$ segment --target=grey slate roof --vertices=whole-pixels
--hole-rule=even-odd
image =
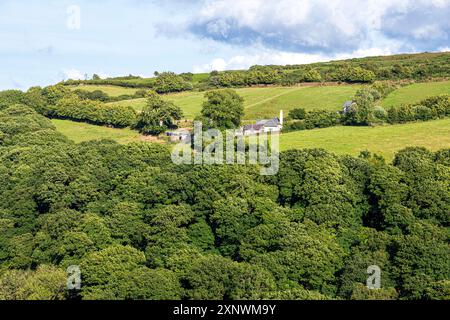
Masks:
[[[254,124],[250,125],[245,125],[243,128],[244,131],[251,131],[249,130],[257,131],[261,130],[264,126],[260,124]]]
[[[266,127],[277,127],[280,123],[279,119],[277,118],[272,118],[274,119],[262,120],[258,121],[256,124],[256,125],[260,125]]]

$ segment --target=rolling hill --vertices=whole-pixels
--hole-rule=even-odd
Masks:
[[[403,87],[396,90],[390,94],[387,98],[382,101],[382,106],[384,107],[399,106],[397,105],[418,103],[426,99],[426,98],[443,94],[450,94],[450,81],[444,81],[440,82],[434,82],[418,83]]]
[[[309,110],[315,110],[322,109],[340,111],[344,102],[352,98],[356,92],[361,87],[358,85],[345,85],[319,86],[315,86],[275,87],[240,88],[235,90],[245,99],[245,120],[252,120],[266,118],[270,118],[278,116],[280,110],[284,110],[286,114],[290,110],[299,107]],[[164,95],[165,99],[172,101],[183,110],[186,118],[191,120],[200,114],[204,97],[204,92],[186,92],[174,94]],[[117,102],[112,102],[116,104],[132,106],[136,111],[141,111],[145,104],[145,99],[136,99]]]

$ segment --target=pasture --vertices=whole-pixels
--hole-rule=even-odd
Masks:
[[[323,109],[340,111],[344,102],[351,99],[360,87],[357,85],[337,85],[335,86],[307,86],[285,87],[264,87],[242,88],[236,90],[245,100],[244,106],[245,110],[244,120],[251,120],[278,117],[280,110],[284,110],[286,116],[291,109],[299,107],[309,110],[314,110]],[[192,120],[201,113],[202,107],[204,100],[204,92],[184,92],[180,93],[164,95],[163,98],[172,101],[184,111],[186,119]],[[141,111],[145,104],[145,99],[136,99],[117,102],[113,104],[127,105],[132,106],[136,111]]]
[[[383,107],[388,108],[392,106],[397,106],[401,105],[418,103],[426,99],[426,98],[443,94],[450,94],[450,81],[444,81],[442,82],[438,82],[418,83],[406,86],[398,89],[393,92],[385,99],[381,103]]]
[[[282,151],[291,149],[314,148],[322,148],[337,154],[346,154],[357,156],[362,151],[366,150],[383,156],[389,161],[393,159],[395,153],[404,148],[411,146],[422,146],[434,151],[445,148],[450,148],[450,119],[425,122],[404,124],[400,125],[390,125],[374,127],[336,127],[288,133],[281,136],[280,145]]]
[[[121,144],[125,144],[140,141],[140,134],[136,131],[126,128],[122,129],[105,127],[67,120],[52,119],[51,121],[59,132],[63,134],[68,138],[76,143],[95,140],[110,139],[116,141]]]

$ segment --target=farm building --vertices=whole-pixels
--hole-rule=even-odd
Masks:
[[[246,125],[242,128],[242,134],[245,135],[254,135],[264,133],[279,133],[282,131],[283,125],[283,111],[280,111],[280,117],[278,118],[269,119],[261,120],[257,121],[256,124]]]

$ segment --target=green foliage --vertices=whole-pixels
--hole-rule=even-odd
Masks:
[[[363,69],[359,66],[355,67],[345,66],[347,67],[340,68],[333,74],[331,76],[333,80],[338,81],[353,83],[371,83],[376,79],[376,75],[372,71]]]
[[[298,109],[294,109],[289,112],[289,117],[290,119],[299,120],[304,120],[306,116],[306,112],[305,109],[301,108],[296,108]]]
[[[183,116],[182,110],[174,104],[161,98],[156,92],[152,92],[152,91],[147,94],[147,105],[139,115],[136,123],[134,127],[142,133],[147,134],[158,135],[166,131],[167,129],[175,127],[175,121],[180,120]]]
[[[103,125],[110,125],[118,127],[127,127],[133,125],[136,120],[136,114],[133,108],[127,107],[103,104],[99,102],[85,101],[81,101],[73,97],[67,97],[60,100],[53,110],[51,111],[50,116],[54,116],[60,118],[64,118],[88,122],[91,123]]]
[[[351,125],[371,125],[375,121],[374,116],[374,103],[376,99],[373,91],[369,88],[363,88],[357,92],[352,105],[348,113],[345,114],[344,123]]]
[[[202,116],[204,119],[204,126],[212,128],[229,129],[238,127],[244,114],[244,106],[243,108],[244,99],[237,94],[234,90],[218,90],[208,92],[204,95],[207,100],[203,103]]]
[[[19,104],[23,104],[25,99],[24,94],[22,91],[18,90],[7,90],[5,91],[1,91],[0,94],[0,111],[12,105]]]
[[[194,89],[193,88],[192,84],[187,81],[183,76],[179,76],[174,73],[170,72],[164,72],[157,75],[153,89],[159,93],[180,92],[190,90]]]
[[[65,298],[66,288],[66,272],[55,267],[42,265],[35,271],[9,270],[0,276],[0,300],[62,300]]]
[[[259,176],[259,168],[253,165],[199,166],[174,166],[170,158],[170,149],[163,145],[140,143],[121,145],[109,140],[75,144],[57,133],[50,122],[29,106],[15,104],[0,110],[0,273],[0,299],[110,299],[129,300],[152,299],[213,299],[217,300],[292,299],[378,299],[448,299],[450,268],[449,226],[450,198],[450,150],[434,152],[414,147],[399,151],[391,164],[365,151],[360,157],[340,156],[318,149],[281,152],[279,173],[272,177]],[[66,269],[69,265],[80,265],[82,280],[80,292],[66,292]],[[382,271],[382,289],[370,290],[365,287],[367,267],[378,264]],[[425,101],[421,106],[443,111],[446,107],[446,99]],[[55,98],[62,88],[52,88]],[[37,87],[32,93],[45,96]]]

